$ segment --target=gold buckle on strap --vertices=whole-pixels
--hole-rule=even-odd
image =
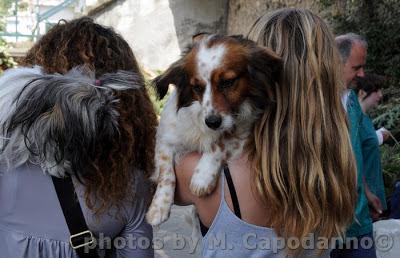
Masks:
[[[77,249],[91,244],[94,242],[94,238],[92,232],[89,230],[88,230],[70,236],[69,241],[70,244],[73,249]],[[74,246],[73,242],[73,238],[79,237],[85,234],[89,234],[90,240],[90,241],[84,243],[76,246]]]

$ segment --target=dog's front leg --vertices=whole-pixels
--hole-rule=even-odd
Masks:
[[[198,164],[195,169],[195,171],[191,179],[190,190],[191,188],[192,193],[198,196],[203,196],[209,194],[214,190],[221,168],[224,156],[223,153],[219,147],[217,147],[211,152],[204,152]]]
[[[157,183],[157,188],[151,204],[148,211],[146,215],[146,219],[148,223],[154,226],[158,225],[168,219],[170,212],[170,210],[174,200],[174,196],[176,179],[175,174],[173,168],[173,152],[174,148],[170,144],[164,143],[166,144],[160,144],[156,149],[156,170],[154,174],[152,179]]]

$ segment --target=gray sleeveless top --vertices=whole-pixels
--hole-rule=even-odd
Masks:
[[[224,190],[225,175],[222,172],[220,180],[221,184],[221,197],[219,209],[207,233],[204,237],[202,243],[202,252],[201,256],[205,258],[256,258],[264,258],[268,257],[275,258],[287,257],[284,248],[284,239],[278,238],[273,229],[259,226],[248,223],[238,218],[231,210],[225,201]],[[301,257],[316,257],[316,251],[312,249],[304,251]],[[330,249],[323,253],[321,257],[329,257]]]
[[[69,246],[69,233],[51,178],[43,173],[40,167],[28,163],[10,171],[0,171],[0,258],[77,258],[75,251]],[[97,245],[104,250],[99,250],[100,257],[104,257],[107,252],[107,257],[150,257],[154,257],[154,252],[151,246],[138,245],[137,239],[146,238],[151,244],[152,236],[152,227],[145,220],[146,207],[143,196],[148,193],[143,179],[139,178],[136,182],[136,202],[125,202],[118,218],[114,215],[116,211],[111,210],[98,218],[87,207],[83,195],[84,187],[75,180],[73,180],[86,222],[89,228],[99,239],[103,239],[105,243]],[[106,252],[108,239],[118,240],[118,243],[124,243]]]

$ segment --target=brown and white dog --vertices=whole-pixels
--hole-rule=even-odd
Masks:
[[[190,189],[194,194],[201,196],[211,193],[215,187],[222,165],[241,153],[255,121],[274,100],[274,90],[280,77],[281,67],[281,59],[269,49],[257,46],[254,42],[238,36],[225,36],[201,34],[194,37],[192,46],[182,58],[170,66],[165,73],[157,77],[154,81],[159,97],[163,98],[167,93],[169,84],[174,84],[176,89],[169,98],[162,113],[159,127],[157,131],[156,154],[156,169],[152,179],[157,183],[157,189],[147,215],[147,221],[153,225],[158,225],[168,218],[174,198],[175,184],[174,163],[182,154],[193,151],[201,152],[202,156],[191,179]]]

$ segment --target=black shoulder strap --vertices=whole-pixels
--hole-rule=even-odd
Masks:
[[[240,208],[237,196],[235,189],[230,173],[230,171],[227,165],[225,165],[224,168],[224,174],[227,182],[233,205],[235,215],[239,218],[241,219],[241,215]],[[202,236],[204,237],[207,233],[209,229],[209,228],[204,225],[201,221],[199,218],[199,220],[200,228]]]
[[[52,177],[52,179],[63,213],[70,232],[70,243],[71,247],[75,250],[79,258],[99,258],[96,248],[88,248],[89,246],[94,240],[92,232],[88,229],[81,207],[78,200],[75,196],[75,192],[73,184],[71,177],[66,178],[62,178]]]
[[[203,237],[206,235],[209,229],[209,228],[204,225],[200,219],[201,218],[198,218],[200,227],[200,230]]]
[[[224,169],[224,173],[227,183],[231,197],[233,205],[235,215],[239,218],[241,219],[241,213],[239,204],[236,192],[231,176],[228,166],[225,166]]]

